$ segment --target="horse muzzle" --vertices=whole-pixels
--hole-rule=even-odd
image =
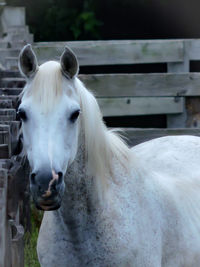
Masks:
[[[38,171],[30,175],[30,189],[36,208],[47,211],[54,210],[60,208],[63,194],[64,194],[64,184],[62,171],[57,173],[53,170],[53,171],[46,172],[42,171]]]

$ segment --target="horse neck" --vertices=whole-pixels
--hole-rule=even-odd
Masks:
[[[96,210],[98,201],[95,195],[95,177],[89,177],[86,170],[85,149],[84,140],[83,136],[79,136],[79,144],[77,153],[76,157],[74,161],[68,169],[65,178],[65,191],[61,208],[60,209],[63,218],[67,221],[72,221],[74,225],[80,224],[82,225],[88,221],[92,217]]]

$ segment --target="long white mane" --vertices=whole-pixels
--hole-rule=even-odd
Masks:
[[[106,181],[104,177],[111,176],[112,178],[112,171],[113,159],[118,160],[118,163],[124,164],[128,164],[130,150],[128,147],[116,132],[112,130],[108,130],[103,121],[102,114],[100,110],[97,102],[93,94],[86,89],[81,81],[77,77],[75,80],[75,87],[80,97],[80,101],[82,112],[82,125],[84,133],[85,139],[85,145],[88,164],[88,168],[92,175],[100,178],[105,186]]]
[[[100,179],[103,185],[106,186],[106,181],[107,177],[112,177],[112,169],[113,159],[117,160],[120,164],[127,165],[128,163],[130,150],[117,133],[112,130],[108,130],[103,121],[101,112],[97,102],[92,93],[87,90],[81,81],[77,78],[70,80],[68,80],[62,75],[60,63],[54,61],[50,61],[41,65],[35,76],[31,82],[27,84],[23,91],[22,97],[28,94],[37,102],[45,112],[47,112],[52,109],[59,100],[62,95],[70,90],[75,90],[80,102],[81,110],[81,124],[85,141],[85,150],[89,174]],[[68,88],[62,88],[64,84]],[[63,77],[65,81],[63,84]]]

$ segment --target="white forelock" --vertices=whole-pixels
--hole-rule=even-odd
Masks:
[[[48,61],[40,66],[36,74],[32,80],[28,82],[26,87],[24,88],[23,95],[27,94],[32,96],[34,101],[39,104],[41,109],[45,112],[47,112],[52,109],[59,100],[63,93],[62,84],[62,80],[61,67],[59,63],[55,61]]]

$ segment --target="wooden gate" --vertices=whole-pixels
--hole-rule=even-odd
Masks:
[[[13,156],[17,150],[19,135],[20,122],[16,120],[16,116],[17,96],[4,96],[6,95],[0,97],[0,141],[1,139],[0,148],[0,267],[24,267],[24,245],[23,241],[24,229],[22,225],[24,216],[24,208],[28,205],[26,204],[28,197],[27,198],[28,173],[28,164],[22,155]]]

